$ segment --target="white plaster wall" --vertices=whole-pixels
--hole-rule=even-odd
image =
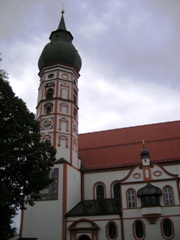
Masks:
[[[56,159],[59,160],[60,158],[64,158],[65,160],[69,161],[70,157],[70,149],[69,138],[67,135],[68,139],[68,145],[69,143],[68,147],[65,146],[65,142],[64,140],[64,144],[62,140],[61,145],[62,146],[58,146],[58,135],[57,137],[57,142],[56,151],[57,149],[56,155]]]
[[[123,217],[126,218],[135,218],[142,217],[142,209],[140,208],[135,208],[133,209],[127,209],[123,211]]]
[[[81,176],[79,171],[68,165],[67,182],[67,211],[71,210],[74,206],[80,202],[81,198]]]
[[[23,233],[23,237],[36,237],[40,240],[57,240],[61,239],[62,227],[61,228],[62,214],[62,198],[63,194],[62,190],[63,176],[63,165],[55,165],[55,168],[59,168],[58,200],[44,201],[36,201],[35,206],[31,207],[27,207],[27,210],[24,211],[24,222]]]
[[[81,164],[79,160],[77,155],[77,151],[74,149],[72,151],[72,165],[79,169],[80,169]]]
[[[93,186],[98,182],[102,182],[105,184],[106,188],[106,198],[110,198],[111,197],[110,188],[112,182],[120,180],[124,178],[128,174],[129,170],[124,170],[122,171],[118,171],[104,172],[92,173],[88,173],[84,175],[84,195],[85,199],[93,199]]]

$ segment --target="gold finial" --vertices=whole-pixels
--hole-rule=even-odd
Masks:
[[[64,0],[62,3],[62,8],[61,13],[63,14],[65,12],[64,9]]]
[[[145,148],[145,140],[142,140],[143,148]]]

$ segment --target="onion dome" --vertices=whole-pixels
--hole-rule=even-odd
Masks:
[[[50,41],[44,48],[38,62],[38,65],[40,72],[44,67],[56,64],[60,64],[67,65],[74,68],[77,72],[79,72],[81,68],[81,60],[80,56],[78,52],[72,43],[73,38],[72,34],[68,31],[67,32],[66,28],[63,15],[63,10],[62,12],[62,16],[58,27],[57,30],[53,31],[49,37]]]
[[[150,158],[150,156],[149,152],[145,147],[145,143],[143,139],[143,148],[140,153],[140,155],[142,159],[145,158]]]
[[[149,183],[146,185],[146,186],[138,190],[137,195],[139,197],[149,195],[162,195],[162,190],[159,188]]]
[[[142,149],[140,154],[141,158],[149,158],[150,156],[149,151],[145,148]]]

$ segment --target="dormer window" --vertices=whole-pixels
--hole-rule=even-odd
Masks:
[[[153,184],[148,183],[146,186],[138,190],[137,195],[137,196],[141,198],[141,201],[142,207],[149,207],[156,206],[160,206],[160,195],[162,195],[162,193],[161,189],[157,187],[152,185]]]

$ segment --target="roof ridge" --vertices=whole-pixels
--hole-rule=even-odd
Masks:
[[[180,122],[180,120],[176,120],[172,121],[169,121],[156,123],[152,123],[141,125],[137,125],[125,127],[119,128],[109,129],[99,130],[92,132],[83,133],[79,133],[79,135],[83,135],[94,134],[105,132],[112,131],[122,130],[126,129],[135,128],[146,127],[158,125],[170,124],[174,124],[178,122]]]
[[[134,142],[124,143],[111,145],[101,146],[95,147],[83,148],[79,148],[80,151],[91,150],[105,148],[109,148],[119,146],[124,146],[131,145],[142,144],[142,141],[137,141],[139,142]],[[180,137],[175,137],[171,138],[166,138],[155,140],[146,140],[146,143],[156,142],[160,142],[174,139],[180,139]]]

